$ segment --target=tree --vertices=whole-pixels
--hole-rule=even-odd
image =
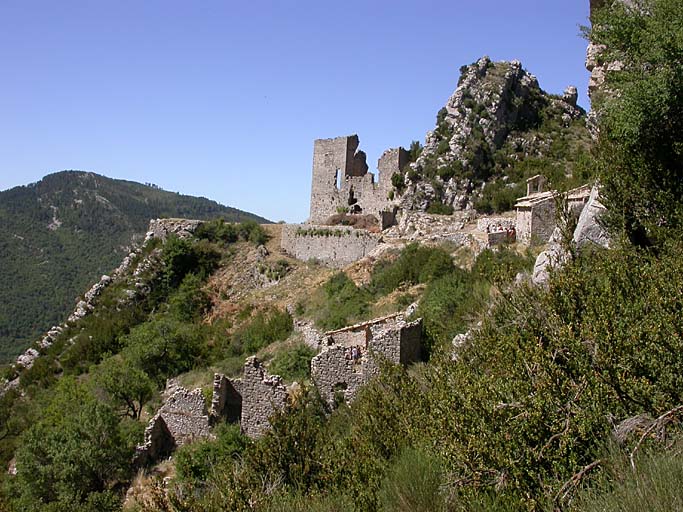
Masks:
[[[683,226],[683,137],[683,4],[678,0],[635,0],[632,7],[616,2],[596,15],[590,37],[593,42],[607,47],[603,59],[607,62],[621,62],[621,70],[607,73],[604,93],[594,101],[600,113],[598,159],[598,170],[603,187],[602,195],[609,212],[608,222],[637,246],[658,246],[669,236],[679,236]]]
[[[54,395],[39,421],[25,432],[16,453],[17,475],[12,482],[14,503],[18,510],[43,510],[42,505],[51,504],[54,510],[78,510],[83,504],[96,502],[112,504],[111,489],[114,484],[127,476],[126,471],[133,453],[132,443],[126,440],[120,426],[119,419],[110,406],[99,401],[86,386],[69,377],[63,377],[54,390]]]
[[[108,394],[117,408],[123,409],[125,414],[134,419],[139,419],[143,406],[152,396],[154,389],[154,384],[145,372],[134,366],[129,359],[118,357],[110,357],[101,363],[95,372],[95,384]]]

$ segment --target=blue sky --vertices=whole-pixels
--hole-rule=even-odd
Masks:
[[[167,190],[205,197],[276,220],[302,222],[308,215],[313,139],[358,133],[372,170],[383,150],[423,139],[427,130],[434,128],[435,116],[457,85],[460,67],[488,54],[494,60],[519,59],[549,93],[561,93],[569,83],[579,87],[581,105],[588,107],[586,92],[588,75],[583,66],[586,43],[579,35],[579,25],[587,23],[589,0],[562,2],[551,0],[381,0],[313,1],[115,0],[0,0],[0,190],[36,181],[44,175],[64,169],[88,170],[115,178],[154,183]]]

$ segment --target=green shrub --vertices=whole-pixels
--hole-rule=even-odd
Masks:
[[[683,509],[683,493],[681,493],[681,482],[683,482],[683,459],[672,451],[648,453],[636,458],[636,467],[633,471],[626,455],[618,454],[613,456],[605,462],[609,471],[609,478],[602,486],[586,489],[578,496],[572,509],[587,512],[665,512]]]
[[[244,326],[233,334],[230,346],[233,352],[238,355],[244,353],[252,354],[276,341],[283,340],[287,338],[291,333],[293,329],[293,321],[291,315],[286,311],[272,308],[266,310],[260,311]]]
[[[528,252],[524,256],[512,250],[503,247],[496,250],[486,249],[478,255],[472,268],[472,271],[476,276],[493,284],[501,285],[512,282],[518,273],[532,270],[535,260],[534,256]]]
[[[144,372],[158,385],[164,383],[167,378],[192,369],[205,360],[206,351],[204,330],[195,324],[188,324],[179,322],[173,319],[161,316],[153,319],[134,328],[124,339],[125,348],[121,352],[122,356]]]
[[[102,403],[84,386],[72,378],[64,377],[54,389],[49,403],[36,422],[24,433],[16,454],[17,476],[10,481],[12,502],[17,510],[41,510],[47,505],[53,510],[93,510],[87,505],[97,502],[108,510],[116,510],[111,505],[117,502],[107,491],[114,484],[128,477],[134,445],[125,438],[117,416],[110,407]]]
[[[353,320],[359,319],[368,312],[371,296],[367,290],[358,288],[352,280],[343,272],[337,272],[323,286],[323,303],[317,312],[317,325],[324,330],[331,330],[341,328],[347,325]]]
[[[451,257],[445,250],[438,248],[432,248],[413,243],[405,247],[397,259],[392,262],[381,262],[376,265],[372,273],[371,288],[375,294],[386,294],[403,285],[413,285],[427,282],[451,272],[455,268]]]
[[[439,201],[433,201],[427,209],[427,213],[441,215],[452,215],[454,211],[452,205],[447,205]]]
[[[209,275],[216,267],[220,260],[220,254],[211,244],[204,240],[197,241],[169,236],[163,247],[162,258],[164,269],[164,281],[169,288],[174,288],[178,286],[188,273],[192,272],[203,278]]]
[[[264,512],[353,512],[355,509],[353,500],[342,494],[305,496],[294,494],[280,494],[273,497],[264,509]]]
[[[185,276],[177,289],[168,299],[169,310],[172,316],[182,322],[189,322],[197,320],[211,307],[211,301],[207,293],[202,287],[204,280],[196,274],[190,273]]]
[[[475,315],[484,305],[488,298],[488,285],[476,280],[466,271],[459,269],[455,270],[431,282],[427,287],[418,308],[417,315],[423,318],[426,338],[424,343],[428,354],[437,346],[447,347],[455,335],[465,331]]]
[[[269,366],[270,373],[279,375],[287,381],[301,380],[310,378],[310,363],[312,358],[315,354],[315,351],[303,343],[301,343],[292,347],[288,347],[280,350],[275,355]]]
[[[409,447],[404,449],[388,470],[379,491],[379,500],[382,505],[382,510],[386,512],[437,512],[446,510],[445,496],[441,488],[443,474],[440,461],[432,455],[415,448]]]
[[[403,174],[399,172],[398,173],[394,173],[391,178],[391,182],[393,187],[395,188],[398,193],[401,193],[405,187],[405,179]]]
[[[174,456],[176,479],[181,483],[200,484],[207,480],[207,479],[216,466],[222,463],[229,463],[244,451],[249,443],[248,439],[240,433],[239,426],[222,423],[214,430],[216,440],[202,440],[185,445],[177,450]]]

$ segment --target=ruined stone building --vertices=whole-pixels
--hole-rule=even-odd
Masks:
[[[342,211],[357,214],[372,215],[376,217],[382,229],[392,224],[395,209],[388,197],[392,188],[391,179],[393,174],[400,171],[408,162],[408,153],[402,148],[387,150],[380,158],[378,164],[379,175],[376,181],[374,174],[368,171],[365,152],[358,150],[359,140],[357,134],[329,139],[317,139],[314,143],[313,168],[309,223],[322,225],[332,216]]]
[[[332,406],[338,401],[352,402],[361,387],[369,382],[379,371],[378,362],[383,359],[391,363],[406,365],[419,360],[421,356],[421,342],[422,318],[408,323],[403,314],[396,314],[325,333],[324,338],[325,347],[311,362],[311,376],[322,398]],[[353,347],[361,347],[360,360],[354,361],[349,358],[349,350]]]
[[[527,195],[517,200],[516,207],[516,237],[519,242],[529,245],[534,244],[542,244],[548,242],[556,226],[556,210],[557,192],[553,190],[545,191],[546,180],[543,176],[537,175],[527,179]],[[567,196],[568,206],[571,212],[578,216],[588,200],[591,190],[590,186],[585,185],[568,191]]]
[[[216,419],[224,418],[230,422],[240,421],[241,432],[252,438],[257,438],[264,434],[270,427],[269,419],[274,413],[283,409],[289,398],[289,390],[280,377],[276,375],[270,375],[262,364],[255,356],[251,356],[246,361],[241,379],[230,379],[220,374],[215,374],[211,416]]]

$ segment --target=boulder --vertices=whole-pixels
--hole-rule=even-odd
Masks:
[[[573,242],[578,249],[582,248],[590,244],[593,244],[605,248],[609,248],[611,242],[609,234],[602,224],[600,218],[606,210],[599,199],[599,189],[597,185],[592,188],[588,201],[581,212],[573,237]]]

